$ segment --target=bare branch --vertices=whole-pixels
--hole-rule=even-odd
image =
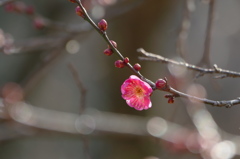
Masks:
[[[166,58],[162,56],[147,52],[142,48],[139,48],[137,51],[147,57],[139,57],[140,60],[150,61],[159,62],[176,65],[178,66],[187,68],[187,69],[196,71],[200,73],[200,76],[202,76],[205,74],[215,74],[220,75],[215,78],[227,78],[225,77],[239,78],[240,76],[240,72],[238,72],[227,70],[220,68],[215,64],[214,63],[213,68],[206,68],[198,67],[198,66],[183,62],[179,62],[168,58]]]
[[[174,89],[170,87],[168,88],[170,89],[165,91],[172,93],[174,96],[175,97],[182,97],[193,100],[197,102],[199,102],[214,106],[220,107],[224,107],[229,108],[233,106],[233,105],[237,105],[240,104],[240,97],[236,98],[237,99],[228,100],[216,101],[204,98],[200,98],[198,97],[192,96],[188,94],[183,93]]]

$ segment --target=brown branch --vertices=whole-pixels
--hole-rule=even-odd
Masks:
[[[200,76],[202,76],[206,74],[215,74],[220,75],[215,77],[217,78],[227,78],[225,77],[239,78],[240,76],[240,72],[238,72],[227,70],[220,68],[215,64],[214,63],[213,68],[208,68],[198,67],[198,66],[183,62],[179,62],[168,58],[166,58],[162,56],[147,52],[142,48],[139,48],[137,51],[145,56],[146,57],[139,57],[140,60],[150,61],[159,62],[176,65],[178,66],[187,68],[187,69],[196,71],[200,73],[199,77]]]
[[[175,97],[182,97],[193,100],[197,102],[199,102],[214,106],[219,107],[224,107],[229,108],[233,106],[233,105],[237,105],[240,104],[240,97],[236,98],[237,99],[227,100],[217,101],[204,98],[201,98],[189,95],[190,94],[186,94],[182,92],[178,91],[173,88],[172,89],[169,85],[169,89],[164,91],[171,93]]]

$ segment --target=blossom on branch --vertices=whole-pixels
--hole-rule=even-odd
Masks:
[[[135,108],[137,110],[149,109],[152,105],[150,98],[151,95],[153,91],[150,85],[147,83],[141,80],[141,79],[134,75],[132,75],[126,80],[125,80],[121,87],[122,98],[126,100],[127,104],[131,107]]]

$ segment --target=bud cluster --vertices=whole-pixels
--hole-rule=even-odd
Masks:
[[[104,54],[108,56],[111,56],[114,52],[115,49],[113,48],[117,48],[117,43],[115,41],[111,40],[108,42],[112,43],[108,45],[108,48],[103,51]],[[97,26],[100,32],[101,31],[104,35],[105,33],[108,28],[108,24],[106,20],[105,19],[101,19],[97,24]],[[129,58],[128,57],[124,57],[126,58],[115,61],[114,65],[116,65],[114,66],[118,68],[122,68],[127,65],[128,65],[129,61]],[[79,16],[83,17],[83,18],[85,17],[85,13],[84,12],[80,6],[77,6],[75,10],[76,14]],[[137,63],[135,65],[134,63],[133,69],[137,71],[140,71],[141,69],[141,65]],[[69,0],[70,2],[75,3],[76,3],[76,0]]]

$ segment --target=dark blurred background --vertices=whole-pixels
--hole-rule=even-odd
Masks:
[[[77,36],[73,39],[77,48],[76,52],[69,52],[66,46],[62,46],[61,54],[45,69],[26,93],[25,101],[35,106],[61,111],[75,113],[79,112],[80,93],[67,66],[70,61],[77,69],[81,80],[87,91],[86,107],[110,112],[128,114],[146,117],[159,116],[166,119],[171,118],[173,122],[189,127],[194,127],[186,111],[184,103],[181,99],[176,99],[175,104],[168,104],[164,97],[166,93],[158,91],[154,92],[151,98],[153,105],[151,109],[144,111],[138,111],[129,107],[121,97],[120,86],[132,73],[127,69],[119,69],[114,67],[115,56],[108,57],[103,54],[103,50],[107,47],[106,43],[96,31],[93,30]],[[170,58],[176,59],[180,57],[176,50],[176,44],[184,13],[185,0],[146,0],[140,1],[128,0],[110,1],[110,5],[103,6],[97,1],[85,1],[89,12],[95,22],[104,17],[108,22],[108,36],[118,43],[118,48],[124,56],[128,56],[132,64],[139,62],[142,66],[142,75],[154,81],[159,78],[168,77],[170,82],[174,81],[167,65],[161,63],[145,62],[138,59],[139,54],[135,51],[141,47],[148,51]],[[0,159],[74,159],[85,158],[82,136],[50,133],[44,133],[36,136],[18,138],[0,143]],[[219,67],[231,70],[239,71],[239,62],[240,54],[238,53],[240,36],[239,32],[240,26],[239,16],[240,12],[240,2],[236,0],[216,0],[210,51],[211,66],[216,63]],[[102,134],[89,136],[89,151],[92,158],[105,159],[132,159],[183,158],[192,158],[197,156],[187,155],[169,154],[169,156],[161,156],[162,152],[168,151],[153,139],[140,137]],[[15,82],[24,85],[33,72],[37,69],[49,52],[37,50],[25,53],[8,55],[0,53],[0,86],[2,87],[9,82]],[[208,10],[208,4],[198,0],[194,0],[195,9],[190,16],[191,24],[186,44],[187,48],[186,61],[193,64],[198,64],[203,54]],[[7,33],[11,34],[16,42],[22,42],[34,37],[55,36],[58,32],[53,29],[35,29],[32,22],[24,15],[13,13],[7,13],[2,6],[0,12],[0,29]],[[33,5],[37,12],[48,19],[66,24],[77,25],[86,24],[83,20],[74,13],[76,5],[66,0],[39,1],[35,0],[24,0],[26,4]],[[187,81],[199,83],[206,89],[207,98],[218,100],[232,99],[238,97],[240,85],[238,79],[229,78],[216,80],[207,75],[194,80],[194,72],[189,72],[185,77]],[[220,128],[227,132],[239,135],[240,108],[236,106],[230,109],[207,106],[213,117]],[[122,8],[132,5],[134,6],[129,10],[121,14]],[[52,42],[48,46],[54,46],[58,52],[59,47]],[[173,118],[171,114],[178,108]],[[151,158],[148,156],[156,156]]]

